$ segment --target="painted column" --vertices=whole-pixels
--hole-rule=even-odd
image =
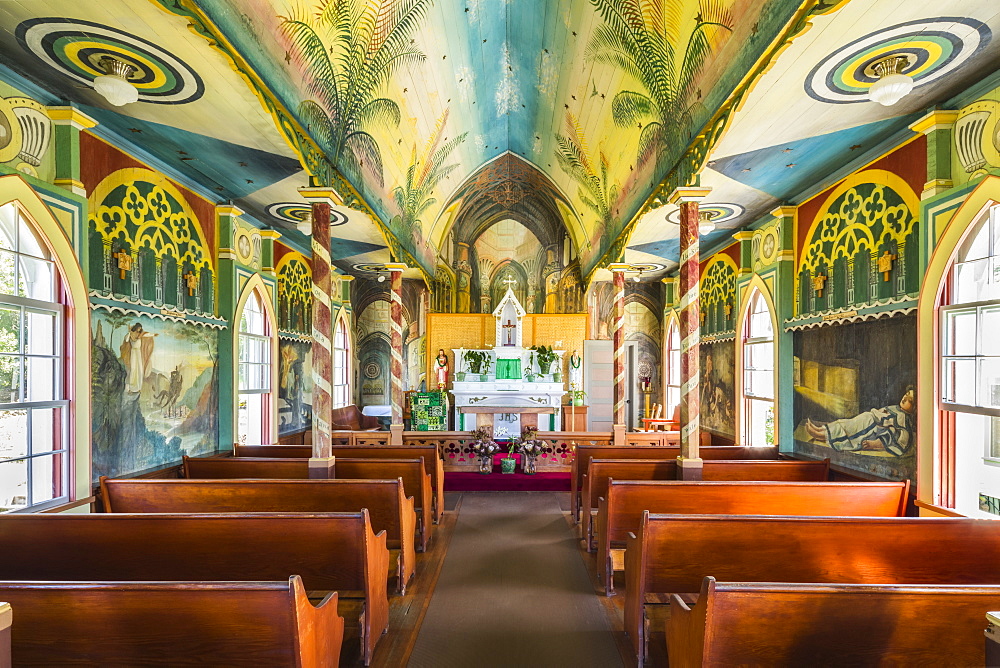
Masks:
[[[314,459],[329,458],[332,454],[331,426],[332,418],[332,322],[330,291],[331,282],[330,227],[331,211],[335,195],[332,190],[324,188],[299,188],[300,194],[311,203],[312,233],[312,256],[311,260],[313,309],[312,318],[312,378],[313,382],[312,403],[312,443]]]
[[[217,205],[215,209],[215,223],[218,242],[218,261],[216,271],[217,275],[218,297],[216,301],[217,313],[229,321],[230,326],[219,331],[218,354],[219,373],[217,374],[219,402],[222,415],[231,415],[232,419],[219,419],[218,424],[220,450],[228,450],[239,437],[237,426],[237,399],[238,389],[235,371],[236,367],[236,344],[238,340],[239,323],[234,319],[240,289],[236,278],[236,253],[234,245],[237,222],[243,211],[233,205]],[[223,407],[231,407],[228,411]]]
[[[97,126],[98,122],[74,107],[66,107],[48,107],[47,111],[53,125],[53,132],[55,159],[55,174],[53,183],[83,197],[88,196],[81,180],[80,132]]]
[[[269,277],[275,278],[274,257],[274,244],[276,240],[280,239],[281,235],[279,232],[272,230],[260,230],[262,242],[261,255],[261,273]]]
[[[457,296],[456,313],[471,313],[471,281],[473,272],[469,259],[469,244],[462,242],[457,242],[458,254],[458,261],[456,267],[456,290]]]
[[[953,128],[959,112],[947,110],[933,110],[909,127],[912,131],[925,134],[927,138],[927,181],[921,194],[922,200],[932,197],[953,187],[952,172],[952,142]]]
[[[681,386],[680,410],[681,430],[681,453],[678,459],[678,478],[688,480],[701,480],[702,462],[699,454],[700,436],[700,305],[699,298],[700,276],[699,233],[699,201],[708,195],[710,189],[698,187],[683,187],[675,190],[670,197],[670,202],[680,206],[679,225],[680,250],[679,267],[680,368]]]
[[[776,208],[771,214],[780,221],[779,236],[779,248],[775,304],[777,327],[776,336],[778,356],[775,361],[777,377],[776,414],[775,419],[776,429],[776,442],[781,452],[793,452],[795,427],[793,411],[794,395],[793,379],[794,353],[794,333],[785,330],[783,324],[785,320],[794,317],[796,272],[795,261],[795,245],[797,221],[797,208],[789,206]]]
[[[402,445],[403,419],[403,344],[402,289],[402,272],[408,267],[401,263],[388,263],[384,265],[390,274],[390,288],[391,296],[390,309],[391,331],[391,406],[390,445]]]
[[[625,313],[625,272],[630,266],[626,264],[616,263],[608,266],[613,274],[614,298],[614,318],[612,334],[613,346],[613,371],[614,375],[613,398],[613,435],[615,445],[624,445],[627,426],[626,400],[627,392],[626,384],[625,343],[624,321]]]

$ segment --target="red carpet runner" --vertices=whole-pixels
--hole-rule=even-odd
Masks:
[[[445,491],[456,492],[485,491],[562,491],[569,492],[571,488],[570,472],[543,472],[532,475],[527,475],[519,472],[511,474],[502,474],[498,465],[491,474],[483,474],[476,472],[446,472],[444,482]]]

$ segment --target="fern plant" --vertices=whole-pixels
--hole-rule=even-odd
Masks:
[[[397,128],[400,120],[399,104],[379,93],[400,67],[425,60],[425,56],[412,42],[411,37],[427,14],[433,0],[321,0],[312,15],[301,5],[289,17],[281,17],[281,31],[291,43],[290,56],[307,74],[307,89],[315,98],[301,102],[298,111],[300,119],[338,168],[351,178],[359,179],[366,170],[380,186],[384,185],[381,151],[371,131],[375,123]]]
[[[605,21],[594,32],[586,51],[588,60],[612,65],[639,83],[641,90],[620,90],[612,99],[612,116],[620,127],[641,126],[637,158],[643,161],[654,155],[659,159],[666,148],[682,143],[680,134],[691,118],[690,107],[686,105],[692,83],[711,52],[720,31],[731,32],[733,19],[729,10],[730,0],[590,0]]]

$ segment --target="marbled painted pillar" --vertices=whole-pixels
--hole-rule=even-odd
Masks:
[[[699,212],[698,201],[708,194],[708,188],[678,188],[671,196],[671,201],[679,204],[680,244],[679,272],[680,314],[680,389],[681,453],[679,457],[678,477],[682,479],[701,479],[702,462],[699,454],[700,434],[700,345],[700,311],[699,294],[700,272],[699,239]]]
[[[391,332],[391,392],[390,396],[391,404],[392,422],[390,428],[392,441],[398,432],[398,439],[401,443],[403,424],[403,341],[402,288],[402,273],[407,265],[398,263],[386,263],[390,276],[390,291],[391,295],[390,310]]]
[[[330,233],[331,191],[317,188],[299,189],[302,196],[311,202],[312,226],[312,256],[311,260],[313,309],[312,318],[312,414],[313,458],[326,458],[332,456],[331,439],[332,404],[332,320],[330,292],[331,280]]]
[[[626,380],[624,316],[625,308],[625,274],[624,267],[612,264],[614,293],[614,319],[612,335],[613,343],[613,369],[614,377],[613,400],[613,423],[615,427],[627,425],[626,404]]]

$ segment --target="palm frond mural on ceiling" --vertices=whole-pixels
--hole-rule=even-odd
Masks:
[[[566,135],[555,133],[556,145],[555,155],[562,170],[578,184],[577,199],[597,218],[594,237],[598,246],[581,249],[581,256],[585,258],[600,257],[620,230],[620,219],[617,214],[619,186],[614,180],[609,160],[603,149],[599,150],[596,161],[591,157],[585,136],[578,120],[572,113],[566,112]]]
[[[413,238],[418,249],[427,248],[424,235],[423,218],[438,201],[433,195],[440,182],[460,166],[458,163],[447,163],[450,154],[466,140],[467,132],[451,138],[442,137],[450,112],[446,111],[439,119],[421,154],[418,155],[416,142],[414,143],[411,163],[407,169],[405,183],[394,188],[391,194],[400,212],[390,220],[390,228],[400,239]],[[431,257],[425,260],[433,262],[435,258]]]
[[[618,126],[641,128],[637,151],[641,162],[652,157],[663,158],[666,147],[685,143],[689,138],[682,135],[692,119],[690,107],[702,97],[698,93],[694,102],[690,102],[692,82],[716,45],[732,32],[733,17],[726,0],[704,0],[697,2],[678,0],[591,0],[605,22],[594,31],[587,49],[587,57],[592,60],[614,66],[630,76],[638,86],[624,88],[615,94],[612,103],[612,117]]]
[[[400,110],[397,102],[381,94],[394,73],[402,67],[422,61],[425,57],[410,37],[418,28],[431,4],[431,0],[383,0],[379,2],[364,0],[324,0],[312,14],[301,6],[288,17],[282,17],[281,30],[296,47],[292,57],[309,74],[308,89],[315,97],[300,104],[298,111],[301,118],[335,164],[351,179],[361,179],[366,171],[380,186],[384,184],[382,152],[371,130],[375,124],[394,128],[400,124]]]

